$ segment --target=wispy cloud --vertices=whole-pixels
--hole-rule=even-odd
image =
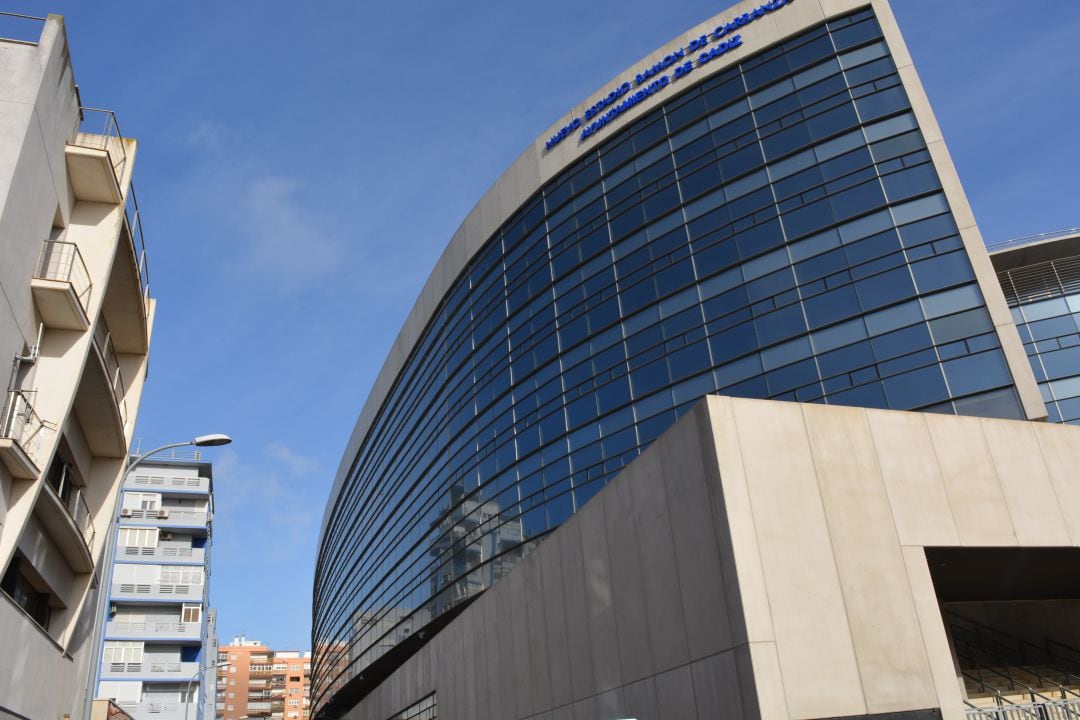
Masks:
[[[313,459],[297,453],[281,443],[271,443],[267,448],[267,453],[270,457],[278,460],[285,465],[293,476],[303,476],[308,475],[314,472],[318,466],[318,462]]]
[[[272,154],[244,151],[237,135],[226,126],[216,122],[200,121],[182,136],[184,147],[198,158],[184,175],[177,178],[180,193],[209,233],[220,236],[215,246],[228,257],[228,262],[221,264],[235,280],[257,281],[273,291],[295,292],[324,280],[341,265],[343,246],[327,213],[320,212],[319,191],[291,168],[275,167]]]

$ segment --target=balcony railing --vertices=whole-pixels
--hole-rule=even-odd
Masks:
[[[144,718],[154,718],[154,720],[180,720],[185,717],[196,718],[196,703],[162,702],[153,702],[149,701],[139,702],[130,702],[118,701],[117,704],[131,716],[140,720]]]
[[[8,393],[0,423],[0,438],[13,440],[36,467],[41,468],[42,448],[48,428],[35,411],[30,396],[32,392],[13,390]]]
[[[81,487],[75,483],[70,466],[65,463],[60,463],[51,468],[46,477],[46,483],[65,508],[81,535],[88,549],[92,551],[95,531],[91,514]]]
[[[187,477],[179,476],[175,477],[138,475],[130,476],[125,485],[126,487],[159,489],[163,490],[174,489],[190,490],[194,489],[203,490],[209,492],[209,479],[200,477]]]
[[[144,236],[141,221],[141,217],[133,182],[129,189],[125,207],[125,221],[132,252],[137,264],[137,269],[144,314],[149,314],[149,277],[148,262]]]
[[[112,638],[150,638],[198,640],[201,635],[201,624],[192,622],[168,621],[158,622],[108,622],[106,628],[106,636]]]
[[[205,561],[205,548],[179,547],[151,547],[129,546],[117,546],[117,559],[171,560],[201,562]]]
[[[208,519],[208,512],[167,508],[153,509],[133,509],[125,508],[121,510],[122,517],[137,520],[152,520],[159,524],[205,525]]]
[[[0,40],[17,42],[21,43],[38,44],[46,19],[41,17],[20,14],[8,12],[0,12]]]
[[[110,331],[104,317],[100,317],[94,329],[94,344],[102,358],[106,372],[122,421],[122,425],[126,428],[127,424],[127,410],[125,397],[126,391],[117,356]]]
[[[1080,227],[1075,227],[1062,230],[1031,235],[994,242],[986,243],[987,250],[991,253],[999,252],[1013,247],[1059,239],[1071,236],[1080,235]]]
[[[202,598],[205,586],[201,583],[114,583],[113,588],[113,596],[132,596],[136,598],[145,597],[173,597],[186,600],[198,600]]]
[[[92,285],[90,275],[77,245],[71,242],[47,240],[44,243],[35,277],[43,279],[70,283],[84,311],[88,311]]]
[[[198,672],[200,667],[198,662],[165,661],[152,661],[135,663],[115,662],[108,662],[103,664],[103,673],[127,675],[178,675],[188,679]]]
[[[122,178],[128,159],[124,139],[121,133],[115,113],[111,110],[82,107],[80,111],[80,121],[77,134],[70,144],[77,146],[105,151],[108,155],[117,183]]]

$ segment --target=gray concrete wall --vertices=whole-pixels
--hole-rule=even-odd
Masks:
[[[963,719],[962,698],[924,551],[925,546],[1080,546],[1080,428],[1035,423],[726,398],[708,396],[524,560],[347,714],[348,719],[385,720],[434,690],[440,719],[721,718],[811,719],[939,710],[945,719]]]

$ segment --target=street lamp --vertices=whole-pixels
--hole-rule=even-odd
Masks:
[[[185,696],[189,700],[184,703],[185,709],[184,718],[187,720],[190,705],[191,687],[195,680],[202,674],[218,668],[231,665],[229,661],[223,661],[197,670],[192,676],[187,685]],[[215,688],[215,697],[216,695],[216,686]]]
[[[92,707],[103,650],[103,643],[99,633],[103,634],[106,608],[111,592],[115,550],[123,492],[123,488],[130,473],[143,462],[155,454],[171,449],[188,446],[209,447],[226,445],[233,442],[228,435],[220,434],[200,435],[188,441],[166,444],[135,457],[127,456],[127,463],[117,490],[111,518],[106,533],[106,544],[103,557],[104,569],[103,580],[99,590],[91,640],[92,655],[89,667],[84,699],[83,720],[90,720]]]

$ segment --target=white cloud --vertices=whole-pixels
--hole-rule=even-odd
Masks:
[[[266,449],[268,455],[284,464],[293,476],[302,476],[311,474],[317,468],[317,463],[314,459],[298,454],[283,444],[279,443],[271,443]]]

